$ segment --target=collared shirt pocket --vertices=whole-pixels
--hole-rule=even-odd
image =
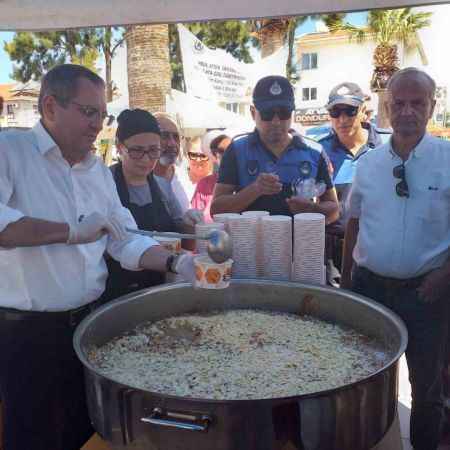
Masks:
[[[450,232],[450,183],[445,183],[443,177],[435,177],[436,181],[424,180],[421,184],[420,189],[416,192],[419,201],[417,218],[422,221],[423,233],[423,238],[437,244],[447,239]]]

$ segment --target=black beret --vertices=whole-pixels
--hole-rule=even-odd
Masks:
[[[143,133],[154,133],[160,135],[161,133],[157,120],[152,114],[147,111],[140,109],[133,109],[135,110],[126,109],[120,113],[117,119],[118,125],[116,132],[116,139],[121,142],[135,135]]]

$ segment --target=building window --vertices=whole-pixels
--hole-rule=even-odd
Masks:
[[[301,70],[306,70],[317,69],[317,53],[303,53],[301,57]]]
[[[304,101],[317,100],[317,88],[303,88],[302,91],[302,100]]]
[[[7,104],[7,114],[10,115],[14,115],[14,105],[12,104]]]
[[[239,111],[239,104],[237,103],[227,103],[226,105],[226,109],[229,111],[236,113],[240,112]]]

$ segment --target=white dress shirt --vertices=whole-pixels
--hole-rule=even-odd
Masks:
[[[167,202],[167,205],[170,216],[176,221],[181,220],[184,214],[189,208],[189,202],[186,194],[177,177],[176,171],[173,176],[169,181],[165,177],[154,175],[154,177],[164,197],[163,200]]]
[[[97,212],[109,217],[113,215],[118,218],[124,226],[136,228],[136,224],[130,212],[122,206],[110,171],[98,158],[91,154],[85,160],[71,167],[62,156],[61,151],[42,125],[38,123],[31,131],[0,132],[0,233],[10,224],[25,216],[44,220],[74,224],[82,217]],[[9,307],[24,310],[49,311],[64,311],[79,307],[97,299],[104,292],[107,270],[103,257],[105,249],[126,268],[132,270],[139,270],[139,260],[144,251],[157,243],[151,238],[130,234],[126,240],[115,241],[107,235],[94,243],[79,245],[56,244],[31,247],[19,247],[12,249],[0,249],[0,307]]]
[[[355,263],[383,276],[404,279],[419,276],[443,265],[449,257],[450,237],[450,143],[426,134],[410,155],[405,164],[406,178],[410,194],[409,198],[396,195],[396,185],[401,181],[393,176],[393,168],[403,162],[394,152],[389,142],[368,153],[361,158],[358,164],[348,204],[351,217],[359,218],[359,233],[353,255]]]

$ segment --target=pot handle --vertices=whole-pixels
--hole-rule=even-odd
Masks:
[[[212,420],[210,416],[204,414],[200,415],[188,414],[179,412],[163,411],[160,407],[155,407],[150,416],[141,418],[141,422],[148,423],[155,425],[193,431],[197,431],[206,432]]]

